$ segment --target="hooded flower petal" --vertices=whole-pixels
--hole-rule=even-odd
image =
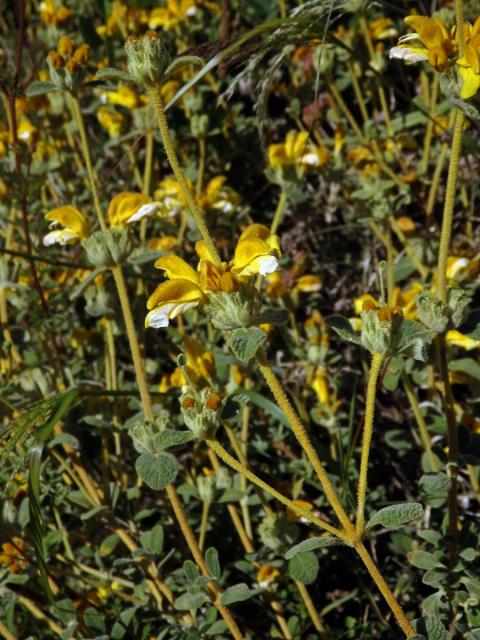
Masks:
[[[278,262],[277,257],[280,253],[279,241],[278,236],[271,234],[268,228],[263,225],[255,224],[248,227],[242,234],[237,245],[232,263],[232,272],[239,278],[252,276],[258,274],[265,276],[275,271],[278,267]]]
[[[170,280],[179,280],[179,279],[188,281],[198,285],[200,281],[199,273],[193,269],[187,262],[178,256],[172,254],[170,255],[162,256],[154,264],[155,268],[164,270],[166,277]]]
[[[158,205],[148,196],[142,194],[129,192],[122,192],[113,197],[109,204],[108,215],[110,226],[124,226],[137,221],[146,216],[150,216],[158,209]]]
[[[43,241],[46,246],[56,243],[64,244],[79,239],[87,238],[90,233],[91,228],[90,224],[84,215],[77,209],[69,205],[65,205],[54,209],[50,211],[45,215],[45,219],[51,222],[50,227],[60,226],[63,229],[57,229],[47,234]]]
[[[145,327],[159,328],[168,326],[169,320],[176,317],[180,314],[199,305],[206,301],[206,297],[200,288],[192,282],[185,280],[169,280],[160,284],[149,298],[147,302],[147,307],[150,311],[147,315],[145,321]]]

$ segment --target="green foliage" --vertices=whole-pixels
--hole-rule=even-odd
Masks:
[[[368,529],[379,525],[389,529],[422,518],[424,513],[422,505],[418,503],[403,503],[389,506],[381,509],[370,518],[366,525],[366,529]]]

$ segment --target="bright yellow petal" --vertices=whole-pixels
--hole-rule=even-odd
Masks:
[[[169,303],[198,302],[204,302],[206,298],[200,288],[195,284],[186,280],[167,280],[159,285],[147,300],[147,307],[150,311],[157,306]]]
[[[472,339],[467,336],[456,330],[452,330],[447,332],[446,337],[447,344],[452,346],[456,346],[464,349],[468,351],[475,349],[480,348],[480,340]]]
[[[480,87],[480,74],[476,74],[472,68],[468,67],[464,67],[460,65],[460,61],[458,61],[459,72],[462,79],[461,99],[466,100],[474,96],[477,92]]]
[[[124,226],[142,216],[142,208],[148,205],[152,205],[154,210],[155,206],[150,197],[143,194],[130,192],[121,192],[112,198],[109,205],[108,212],[109,221],[111,226]],[[145,215],[151,215],[150,207],[147,206]]]
[[[173,254],[159,257],[154,264],[155,268],[164,270],[165,276],[171,280],[179,280],[179,279],[191,282],[197,285],[199,284],[199,274],[184,260],[178,256]]]
[[[54,209],[50,211],[45,215],[45,219],[48,221],[54,222],[69,230],[79,237],[81,238],[85,238],[89,235],[91,227],[85,216],[77,209],[69,205],[65,205]]]

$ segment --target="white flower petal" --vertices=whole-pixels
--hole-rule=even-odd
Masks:
[[[414,64],[418,62],[428,60],[428,55],[419,52],[414,50],[407,47],[397,46],[399,47],[393,47],[389,52],[389,58],[400,59],[409,64]]]
[[[312,153],[314,152],[310,152],[302,156],[301,161],[304,164],[306,164],[310,166],[318,166],[319,164],[319,159],[317,155],[318,154]]]
[[[194,301],[190,302],[175,304],[175,308],[171,311],[170,316],[171,320],[175,318],[182,313],[183,313],[197,306],[198,306],[198,302]]]
[[[274,256],[263,256],[258,259],[258,270],[261,275],[265,276],[276,271],[278,267],[278,259]]]
[[[153,328],[163,328],[168,327],[169,323],[169,312],[176,306],[174,302],[166,305],[156,307],[147,314],[145,321],[145,326]]]
[[[189,8],[188,8],[186,12],[187,16],[192,17],[196,14],[196,8],[197,7],[193,6]]]
[[[43,244],[46,246],[50,246],[56,243],[64,245],[70,241],[78,237],[75,233],[67,229],[58,229],[47,234],[43,239]]]
[[[155,202],[152,203],[144,204],[137,209],[126,221],[127,224],[135,222],[145,217],[150,216],[158,210],[158,204]]]

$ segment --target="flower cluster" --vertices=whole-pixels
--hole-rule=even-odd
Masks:
[[[241,284],[246,282],[256,275],[266,276],[278,269],[278,257],[280,253],[279,239],[276,235],[272,235],[267,227],[259,224],[252,224],[241,234],[235,250],[233,259],[218,266],[213,263],[207,253],[203,240],[197,243],[196,250],[200,259],[196,270],[181,258],[173,254],[161,257],[155,262],[155,267],[163,270],[167,280],[159,285],[148,299],[147,306],[149,310],[145,322],[146,327],[159,328],[168,326],[170,320],[191,309],[205,305],[212,294],[219,293],[230,294],[238,290]]]

